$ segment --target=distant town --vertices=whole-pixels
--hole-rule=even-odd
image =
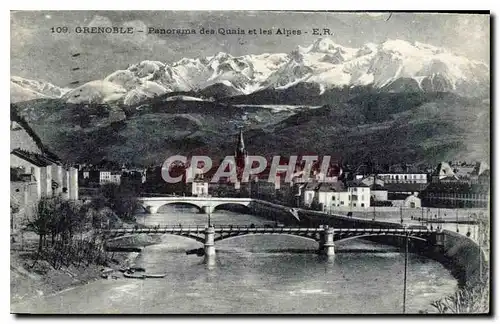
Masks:
[[[269,168],[251,178],[248,183],[240,182],[242,169],[247,161],[248,153],[245,146],[244,133],[240,132],[235,139],[235,159],[238,172],[238,181],[225,180],[214,183],[209,182],[210,174],[197,173],[188,176],[189,165],[175,164],[168,172],[183,176],[183,181],[179,183],[166,183],[162,176],[162,166],[138,167],[119,162],[104,160],[96,164],[79,164],[65,165],[54,155],[38,144],[40,140],[23,120],[11,121],[11,132],[13,136],[11,155],[11,190],[16,211],[44,196],[60,195],[73,200],[91,200],[101,186],[111,184],[132,189],[138,196],[173,195],[181,196],[246,197],[270,201],[292,207],[297,207],[329,212],[363,211],[378,207],[417,209],[424,207],[435,208],[487,208],[489,201],[490,168],[484,161],[444,161],[434,166],[417,168],[410,164],[401,164],[378,166],[368,161],[357,166],[347,165],[334,165],[328,170],[337,181],[332,183],[322,182],[326,175],[321,173],[318,166],[312,168],[313,177],[307,183],[302,180],[303,165],[297,164],[291,183],[286,182],[279,172],[273,183],[268,181]]]

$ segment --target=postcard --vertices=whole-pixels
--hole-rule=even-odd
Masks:
[[[10,142],[10,242],[11,312],[17,314],[332,314],[420,314],[490,314],[490,13],[477,12],[193,11],[116,11],[11,11]]]

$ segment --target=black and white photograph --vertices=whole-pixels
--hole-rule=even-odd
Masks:
[[[491,101],[490,12],[368,11],[277,11],[11,10],[10,15],[10,301],[11,314],[260,315],[387,315],[491,315],[490,229],[491,225]]]

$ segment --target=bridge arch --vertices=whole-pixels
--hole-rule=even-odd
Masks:
[[[338,239],[334,239],[334,242],[343,242],[355,239],[357,239],[369,237],[382,237],[386,236],[393,237],[401,237],[405,239],[406,235],[399,234],[385,233],[370,233],[368,234],[357,235],[346,237],[345,237]],[[409,239],[419,240],[420,241],[427,242],[428,240],[424,238],[416,236],[408,236]]]
[[[249,232],[251,233],[243,233],[231,234],[226,236],[222,235],[217,236],[214,240],[216,242],[230,240],[238,237],[249,236],[282,236],[295,237],[310,241],[315,241],[313,242],[319,243],[319,239],[315,239],[317,238],[311,236],[301,235],[289,233],[253,233]]]
[[[171,202],[163,202],[156,207],[156,212],[162,208],[162,207],[169,206],[175,207],[176,206],[181,206],[192,207],[196,208],[198,212],[202,212],[203,211],[202,207],[197,204],[192,202],[180,201],[173,201]]]
[[[243,210],[247,213],[251,213],[251,211],[250,207],[246,205],[241,203],[236,203],[230,202],[228,203],[221,203],[214,205],[213,204],[212,212],[214,212],[220,210],[227,210],[229,209],[225,209],[225,208],[230,207],[232,207]],[[229,210],[230,212],[231,211],[233,210]]]
[[[205,238],[204,235],[199,235],[188,233],[178,234],[180,233],[167,233],[162,235],[163,236],[175,236],[187,238],[198,242],[200,243],[204,243],[205,242]]]
[[[145,235],[171,236],[175,236],[188,238],[196,241],[202,243],[204,243],[205,239],[204,234],[200,234],[192,233],[187,231],[184,233],[163,233],[161,232],[155,233],[154,230],[150,232]],[[108,238],[105,240],[107,244],[110,243],[115,243],[120,241],[121,240],[137,237],[142,234],[145,234],[143,233],[129,233],[131,234],[122,235]]]

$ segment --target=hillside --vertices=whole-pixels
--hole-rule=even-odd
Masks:
[[[96,162],[103,158],[146,165],[162,163],[167,156],[175,154],[206,154],[217,158],[234,152],[234,143],[239,127],[244,127],[246,142],[250,154],[274,155],[278,154],[287,155],[316,152],[320,155],[334,155],[349,160],[359,160],[368,157],[380,161],[410,161],[431,163],[456,158],[467,160],[489,158],[489,102],[476,99],[468,99],[448,93],[382,93],[364,88],[356,94],[352,89],[330,103],[319,108],[269,105],[265,106],[247,105],[236,105],[212,101],[184,101],[181,96],[169,101],[170,97],[156,98],[137,106],[70,104],[58,99],[42,99],[19,103],[19,110],[46,145],[64,160]]]
[[[376,94],[360,96],[342,103],[332,104],[316,110],[299,113],[277,124],[272,131],[248,137],[248,150],[265,151],[271,153],[292,154],[296,152],[314,152],[339,156],[347,160],[364,160],[368,158],[382,163],[389,162],[417,162],[436,163],[443,160],[456,159],[474,160],[489,159],[489,103],[476,100],[465,99],[451,94],[442,93],[426,94],[419,93],[407,94]]]

